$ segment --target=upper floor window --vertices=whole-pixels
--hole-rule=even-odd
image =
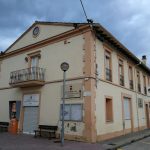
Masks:
[[[138,92],[141,92],[141,88],[140,79],[140,73],[141,72],[137,71],[137,88]]]
[[[133,78],[133,69],[130,65],[129,68],[129,85],[130,89],[134,89]]]
[[[119,84],[122,86],[124,86],[124,69],[123,60],[119,59],[119,65],[118,63],[119,69],[118,67],[119,71]]]
[[[39,65],[39,57],[37,56],[32,56],[31,58],[31,62],[30,66],[33,67],[38,67]]]
[[[111,53],[107,51],[105,51],[105,72],[106,80],[111,81],[112,81],[112,70],[111,67],[112,69],[111,60]]]
[[[28,54],[28,58],[29,62],[28,60],[29,66],[29,68],[35,68],[39,67],[39,59],[41,58],[41,54],[39,53],[42,51],[38,51]]]
[[[146,76],[144,74],[143,78],[143,82],[144,90],[144,94],[147,94],[147,90],[146,83]]]

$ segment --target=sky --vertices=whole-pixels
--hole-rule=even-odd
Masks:
[[[125,46],[139,58],[143,55],[147,55],[147,64],[150,68],[150,10],[149,12],[150,0],[82,0],[87,14],[88,18],[94,20],[94,22],[99,23],[107,29],[111,33]],[[10,45],[26,30],[36,21],[65,22],[86,22],[86,21],[81,5],[80,0],[0,0],[0,51],[4,51]]]

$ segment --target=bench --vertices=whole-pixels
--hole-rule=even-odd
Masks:
[[[9,123],[7,122],[0,122],[0,132],[7,132],[8,131]]]
[[[42,134],[43,133],[48,133],[49,139],[54,138],[56,138],[56,132],[58,128],[58,126],[42,125],[39,125],[37,130],[34,130],[35,134],[34,137],[37,138],[35,137],[40,136],[41,138]]]

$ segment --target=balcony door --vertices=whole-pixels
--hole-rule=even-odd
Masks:
[[[38,56],[34,56],[32,57],[31,58],[31,78],[32,80],[36,80],[38,76],[37,72],[37,68],[39,65],[39,57]]]

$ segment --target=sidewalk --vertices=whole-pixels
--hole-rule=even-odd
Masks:
[[[61,143],[55,143],[55,141],[59,141],[55,139],[51,140],[48,140],[48,138],[34,138],[33,135],[28,135],[22,134],[18,135],[14,135],[7,133],[0,133],[0,150],[104,150],[100,144],[98,143],[94,144],[81,142],[71,141],[69,141],[65,140],[65,143],[63,147],[62,148]]]
[[[32,149],[39,150],[116,150],[116,149],[129,144],[147,137],[150,136],[150,129],[148,130],[146,130],[122,136],[109,140],[106,141],[93,144],[89,143],[79,142],[73,141],[69,141],[65,140],[65,144],[63,148],[59,142],[55,143],[56,139],[52,140],[48,140],[47,138],[35,138],[31,135],[19,134],[21,135],[14,135],[7,133],[0,133],[0,150],[34,150]]]
[[[109,140],[102,142],[99,143],[101,144],[103,149],[110,150],[116,150],[116,149],[132,143],[142,139],[150,136],[150,129],[145,129],[145,130],[137,132],[132,133],[122,136]]]

